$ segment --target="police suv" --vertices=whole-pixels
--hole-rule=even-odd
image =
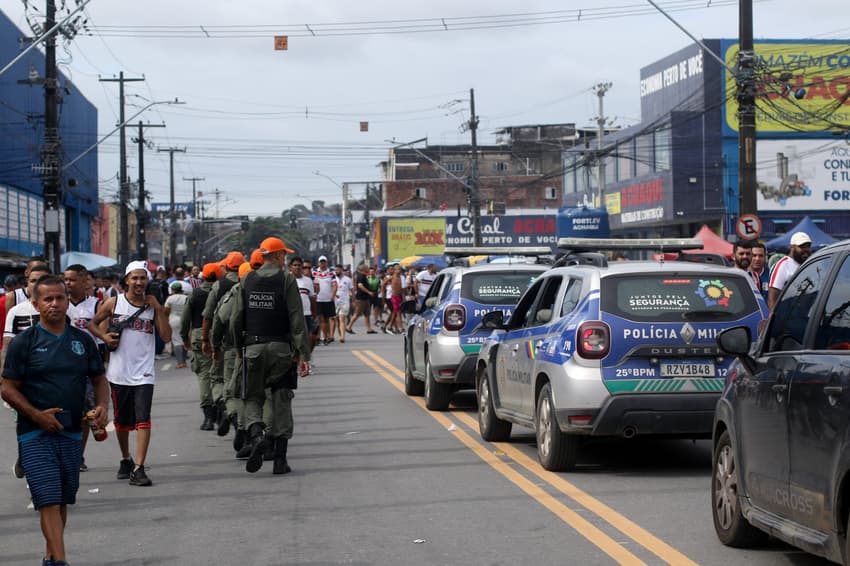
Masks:
[[[479,408],[478,417],[481,436],[490,441],[508,440],[513,423],[535,428],[539,461],[548,470],[565,470],[574,468],[579,441],[586,436],[619,436],[627,438],[643,435],[695,438],[710,438],[714,409],[734,358],[719,353],[715,340],[721,330],[741,324],[754,331],[767,314],[766,305],[746,272],[729,267],[681,261],[621,261],[608,263],[602,254],[580,253],[568,256],[567,265],[546,271],[524,294],[507,322],[499,311],[485,316],[483,326],[494,329],[479,351],[475,378]],[[559,247],[573,249],[656,249],[664,251],[702,247],[700,239],[624,240],[561,238]]]
[[[763,331],[753,345],[754,332],[749,327],[726,329],[717,340],[722,351],[738,357],[728,372],[726,384],[715,415],[711,500],[715,531],[725,545],[742,547],[758,543],[770,534],[800,548],[839,563],[850,564],[850,391],[850,240],[829,246],[812,255],[786,284]]]
[[[550,266],[526,263],[523,256],[520,263],[483,264],[470,267],[455,266],[441,270],[430,288],[419,313],[411,319],[404,335],[405,393],[411,396],[424,396],[427,408],[431,410],[444,410],[448,408],[451,396],[458,389],[472,387],[478,350],[490,331],[482,328],[479,323],[485,314],[497,310],[505,316],[509,316],[517,300],[533,281]],[[446,249],[446,255],[520,254],[535,255],[550,254],[549,248],[520,248],[480,248]]]

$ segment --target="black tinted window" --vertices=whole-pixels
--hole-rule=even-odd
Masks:
[[[601,281],[601,301],[602,309],[618,316],[637,321],[672,322],[684,320],[699,321],[733,320],[757,311],[758,307],[754,294],[747,279],[729,274],[659,274],[621,275],[606,277]]]
[[[461,296],[481,304],[504,305],[511,305],[516,304],[522,294],[534,281],[540,273],[539,271],[501,271],[499,272],[476,272],[464,274],[461,285]]]
[[[814,345],[815,349],[850,350],[850,258],[846,258],[833,283],[826,301],[823,314],[819,323]]]
[[[831,257],[825,257],[800,269],[786,286],[780,300],[775,306],[770,328],[766,337],[765,345],[766,351],[779,351],[796,350],[802,348],[805,333],[809,318],[812,317],[814,305],[821,290],[832,260]]]

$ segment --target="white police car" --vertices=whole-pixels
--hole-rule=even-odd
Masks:
[[[494,330],[480,350],[476,367],[479,429],[484,440],[508,440],[513,422],[536,429],[538,458],[547,470],[566,470],[575,466],[577,445],[582,436],[613,436],[660,435],[672,437],[710,438],[714,411],[733,357],[719,353],[715,340],[721,329],[745,325],[755,333],[760,322],[768,315],[765,303],[746,273],[734,268],[680,261],[628,261],[607,263],[600,254],[593,263],[551,268],[525,292],[507,323],[499,313],[487,314],[481,324]],[[699,240],[594,240],[561,239],[559,247],[632,248],[681,249],[703,245]]]
[[[444,410],[448,408],[451,396],[455,391],[464,387],[472,388],[476,358],[482,343],[491,331],[481,328],[480,321],[484,315],[495,310],[509,317],[517,300],[533,281],[550,266],[527,263],[523,260],[520,264],[487,264],[468,267],[450,267],[440,271],[425,298],[421,311],[411,319],[404,335],[405,391],[410,396],[424,395],[427,408],[431,410]],[[550,253],[549,248],[505,248],[498,252],[525,253],[538,255]],[[481,253],[482,248],[470,248],[463,250],[445,250],[448,255],[476,255]]]

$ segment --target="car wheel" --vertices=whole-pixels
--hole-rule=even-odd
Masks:
[[[434,378],[430,360],[430,356],[426,354],[425,361],[425,373],[424,394],[426,407],[430,410],[437,411],[445,411],[449,406],[452,390],[449,385],[436,382]]]
[[[556,419],[550,384],[546,382],[538,395],[537,408],[535,414],[535,428],[538,458],[544,468],[551,471],[568,471],[575,467],[579,439],[574,435],[565,434],[560,429]]]
[[[742,514],[738,492],[738,467],[728,431],[724,431],[720,437],[714,451],[713,458],[711,494],[713,520],[716,533],[720,541],[727,546],[738,547],[750,547],[766,539],[766,534],[749,524]]]
[[[424,383],[413,376],[412,371],[412,352],[409,351],[407,338],[405,338],[405,347],[404,351],[405,355],[405,370],[404,383],[406,396],[422,396],[424,391]]]
[[[507,441],[510,437],[512,427],[512,423],[498,418],[495,413],[493,399],[489,381],[486,374],[486,368],[483,368],[479,377],[477,390],[479,431],[482,438],[487,441],[496,442]]]

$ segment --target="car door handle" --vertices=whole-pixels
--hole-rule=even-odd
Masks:
[[[824,386],[823,389],[824,393],[831,396],[835,396],[839,395],[843,393],[843,386]]]
[[[517,352],[519,348],[519,344],[515,344],[512,348],[513,351],[516,352]]]
[[[543,342],[543,340],[542,339],[535,341],[535,346],[536,348],[540,348],[542,346]]]
[[[782,393],[786,392],[788,387],[787,384],[781,383],[777,383],[772,386],[772,391],[776,393]]]

